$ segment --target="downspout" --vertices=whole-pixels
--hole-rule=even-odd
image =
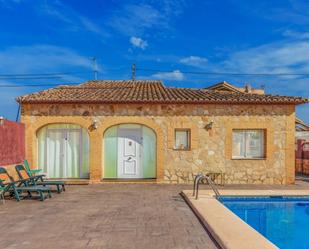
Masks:
[[[18,103],[18,108],[16,118],[16,122],[19,122],[20,112],[21,105],[22,104]]]

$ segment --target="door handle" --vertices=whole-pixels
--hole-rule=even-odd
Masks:
[[[127,160],[128,160],[128,161],[132,159],[130,156]]]

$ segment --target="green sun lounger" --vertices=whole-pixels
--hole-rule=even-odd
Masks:
[[[25,165],[26,171],[27,171],[29,176],[33,176],[42,172],[42,169],[30,169],[30,164],[29,166],[28,160],[25,159],[23,162],[24,167]]]
[[[10,176],[5,168],[1,167],[0,168],[0,177],[2,180],[6,178],[6,182],[0,181],[0,187],[2,188],[3,194],[8,193],[12,196],[18,201],[25,197],[21,194],[26,193],[28,197],[33,198],[32,194],[36,192],[39,196],[41,201],[44,201],[47,197],[51,198],[51,191],[50,187],[40,186],[35,186],[37,185],[30,186],[29,179],[27,179],[16,181]]]
[[[5,187],[0,186],[0,197],[3,205],[5,202],[4,195]],[[0,179],[0,183],[3,183],[3,180]]]
[[[59,193],[62,193],[60,192],[65,191],[65,182],[63,181],[54,181],[46,180],[44,179],[44,175],[39,175],[31,176],[24,166],[22,165],[16,165],[15,168],[19,177],[21,180],[29,178],[31,181],[31,185],[50,186],[56,186],[58,194]]]
[[[5,183],[5,181],[1,179],[0,180],[0,189],[2,202],[4,205],[5,201],[5,195],[7,192],[11,194],[14,190],[14,188],[12,184],[10,183]],[[1,172],[1,167],[0,170]]]

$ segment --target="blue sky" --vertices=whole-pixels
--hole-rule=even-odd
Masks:
[[[28,80],[0,78],[0,85],[17,85],[21,87],[0,87],[0,114],[10,119],[15,119],[17,108],[14,98],[19,95],[44,89],[47,86],[30,87],[25,85],[79,83],[93,78],[91,57],[97,57],[100,79],[127,79],[131,77],[131,66],[134,62],[137,67],[137,78],[162,79],[168,86],[191,87],[205,87],[224,80],[241,87],[248,82],[255,88],[264,85],[267,93],[287,95],[309,96],[309,2],[305,0],[225,0],[219,1],[207,0],[201,1],[175,0],[116,1],[52,0],[0,0],[0,74],[70,73],[54,79],[34,79]],[[203,75],[185,73],[196,72],[276,74],[308,74],[304,76],[257,76]],[[298,115],[309,123],[309,104],[297,108]],[[141,71],[142,67],[158,71]]]

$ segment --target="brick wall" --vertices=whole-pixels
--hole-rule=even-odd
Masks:
[[[309,141],[307,141],[303,139],[298,139],[296,144],[295,159],[296,157],[295,168],[296,173],[300,173],[307,174],[309,175]]]
[[[22,162],[25,158],[25,128],[23,124],[12,122],[13,121],[4,120],[4,124],[0,126],[0,166],[10,165]]]

